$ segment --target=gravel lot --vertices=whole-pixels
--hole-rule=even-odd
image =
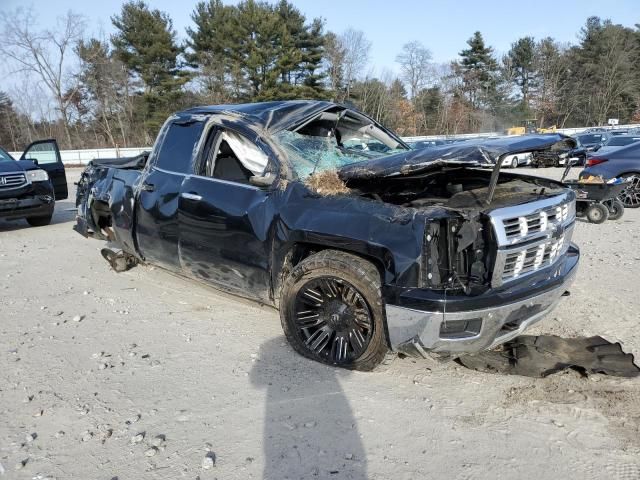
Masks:
[[[640,381],[594,375],[586,379],[571,371],[540,379],[477,373],[454,364],[436,365],[412,359],[398,359],[387,372],[368,374],[332,369],[300,358],[286,344],[275,311],[173,276],[160,269],[140,266],[124,274],[113,273],[99,254],[101,242],[85,240],[73,231],[73,200],[58,203],[53,226],[31,229],[24,221],[0,224],[0,477],[76,479],[277,479],[320,478],[353,479],[497,478],[640,479]],[[572,336],[601,335],[640,356],[639,314],[640,210],[627,210],[621,221],[594,225],[579,220],[574,237],[582,250],[582,263],[572,294],[532,332]],[[534,170],[536,174],[559,177],[559,169]],[[79,169],[68,171],[70,181],[78,179]]]

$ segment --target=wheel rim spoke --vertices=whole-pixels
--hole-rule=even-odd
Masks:
[[[333,341],[331,355],[333,359],[336,363],[341,363],[345,361],[347,357],[347,353],[348,343],[347,339],[344,334],[340,333],[335,336]]]
[[[306,343],[313,352],[319,353],[325,348],[334,332],[333,330],[327,327],[323,327],[323,328],[316,330],[308,339]]]
[[[313,279],[306,283],[296,294],[294,309],[294,324],[298,336],[311,355],[328,363],[344,365],[354,361],[362,355],[371,340],[373,332],[373,321],[370,310],[363,296],[354,286],[340,278],[327,276]]]

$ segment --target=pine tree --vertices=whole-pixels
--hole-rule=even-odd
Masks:
[[[316,18],[308,25],[304,15],[292,4],[284,0],[275,5],[253,0],[245,0],[234,6],[224,6],[219,0],[198,3],[192,15],[196,28],[187,30],[189,51],[186,56],[192,64],[200,68],[199,74],[205,85],[205,90],[217,93],[210,98],[228,98],[238,101],[249,101],[294,98],[319,98],[327,96],[322,81],[321,65],[324,49],[323,22]]]
[[[460,53],[461,60],[458,64],[454,64],[454,69],[461,75],[463,84],[463,91],[474,108],[486,107],[490,106],[495,97],[497,90],[497,77],[498,65],[496,60],[493,55],[493,49],[485,45],[484,39],[479,31],[476,31],[472,37],[467,41],[469,48],[463,49]]]
[[[120,14],[112,17],[112,22],[117,31],[111,38],[115,53],[134,77],[142,82],[141,105],[135,110],[142,114],[149,142],[153,139],[159,128],[169,114],[179,108],[181,98],[183,94],[182,87],[190,77],[182,67],[180,57],[183,50],[177,43],[176,35],[171,19],[167,14],[156,9],[150,10],[145,1],[133,0],[124,4]]]
[[[232,54],[234,33],[233,28],[234,23],[235,7],[223,5],[222,0],[211,0],[207,2],[199,2],[191,16],[196,28],[188,27],[186,45],[189,49],[185,56],[192,67],[200,69],[199,76],[204,88],[206,98],[215,103],[222,103],[233,97],[233,70],[234,63]]]
[[[515,83],[520,90],[522,109],[525,113],[530,109],[530,98],[531,90],[537,86],[536,55],[536,44],[533,37],[528,36],[519,39],[511,45],[508,55],[511,67],[513,71]]]

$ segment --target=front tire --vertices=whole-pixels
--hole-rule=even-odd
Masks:
[[[604,223],[609,217],[609,212],[608,208],[604,205],[597,203],[593,203],[587,208],[586,213],[587,218],[591,223],[598,224]]]
[[[336,250],[324,250],[305,259],[296,266],[285,281],[280,298],[280,317],[285,336],[293,348],[303,356],[326,364],[354,370],[371,371],[381,364],[388,363],[393,356],[390,352],[385,338],[384,313],[380,287],[380,274],[373,264],[357,256]]]
[[[518,162],[518,157],[514,157],[511,162],[511,168],[517,168],[519,163]]]

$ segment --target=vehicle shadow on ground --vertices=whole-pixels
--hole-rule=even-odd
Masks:
[[[266,402],[264,420],[264,467],[262,479],[304,478],[345,478],[363,480],[368,478],[365,452],[354,415],[339,382],[339,378],[346,378],[350,372],[333,368],[296,356],[287,345],[284,337],[277,337],[263,344],[250,375],[251,382],[259,388],[266,388]]]
[[[54,215],[50,225],[42,227],[33,227],[28,224],[26,220],[22,219],[12,220],[0,220],[0,232],[6,232],[25,229],[42,228],[46,228],[51,225],[66,223],[74,220],[76,215],[75,202],[68,200],[56,202],[55,206]]]

